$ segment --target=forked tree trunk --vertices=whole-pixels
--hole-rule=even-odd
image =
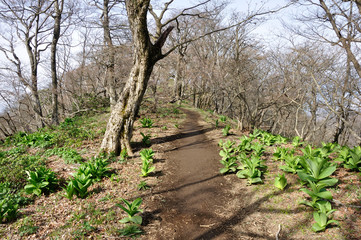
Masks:
[[[112,152],[118,155],[123,148],[127,149],[129,155],[132,155],[132,150],[130,145],[135,117],[138,113],[140,105],[147,87],[148,82],[154,66],[156,62],[164,57],[161,53],[161,48],[173,27],[170,27],[163,32],[155,44],[151,43],[147,27],[147,13],[150,0],[128,0],[126,3],[128,17],[133,37],[134,53],[134,65],[131,70],[129,78],[116,104],[113,108],[107,126],[104,138],[101,145],[101,150],[109,153]]]

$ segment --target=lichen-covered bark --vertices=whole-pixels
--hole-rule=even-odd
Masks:
[[[137,60],[131,71],[130,76],[117,104],[113,108],[110,118],[108,122],[107,128],[101,147],[101,149],[107,152],[112,152],[119,154],[120,150],[124,148],[128,149],[128,154],[132,154],[130,144],[130,140],[132,136],[132,132],[134,121],[139,109],[140,104],[143,98],[146,88],[153,66],[148,64],[146,59]]]
[[[115,106],[113,107],[110,118],[108,122],[104,138],[101,145],[101,150],[109,153],[112,152],[119,154],[122,148],[126,148],[129,155],[132,155],[130,144],[133,128],[135,118],[138,113],[140,105],[147,87],[147,85],[155,63],[163,57],[161,53],[161,48],[165,41],[165,40],[172,28],[168,28],[159,38],[155,44],[151,44],[147,26],[147,13],[150,0],[127,0],[126,5],[128,17],[133,38],[134,52],[134,64],[130,73],[129,78]]]

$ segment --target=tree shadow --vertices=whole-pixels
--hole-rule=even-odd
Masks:
[[[176,147],[163,151],[165,153],[166,153],[182,149],[189,147],[198,145],[206,143],[213,144],[213,141],[208,139],[204,141],[195,141],[191,143],[183,145]]]
[[[147,176],[153,177],[157,177],[164,176],[164,173],[161,171],[154,171],[156,172],[152,172]]]
[[[182,139],[194,136],[201,135],[208,132],[213,130],[213,128],[204,128],[206,129],[202,129],[186,132],[182,133],[182,132],[174,134],[169,136],[159,137],[151,139],[152,142],[157,144],[162,143],[172,142],[179,139]]]
[[[278,190],[280,191],[274,191],[268,194],[254,202],[245,207],[238,210],[230,217],[224,220],[220,223],[193,239],[197,240],[208,239],[212,239],[225,233],[229,232],[231,227],[238,225],[245,220],[246,217],[256,212],[259,212],[261,204],[268,201],[272,197],[279,195],[286,194],[286,192]],[[266,239],[273,239],[275,238],[268,235],[249,232],[243,232],[242,234],[249,237],[259,238]],[[253,192],[245,195],[239,195],[245,200],[255,193]],[[294,192],[297,189],[293,189]],[[267,210],[270,211],[272,210]]]
[[[153,159],[153,163],[155,164],[156,163],[163,163],[167,160],[163,158],[161,159]]]
[[[147,197],[147,196],[151,195],[155,195],[167,193],[177,191],[182,189],[186,187],[198,184],[209,181],[215,178],[223,176],[224,175],[218,174],[215,175],[201,180],[200,180],[193,182],[185,184],[182,185],[177,187],[166,189],[160,190],[155,192],[151,192],[146,194],[139,195],[135,197],[134,197],[130,200],[133,200],[140,197],[141,198]]]
[[[142,226],[145,226],[151,223],[151,222],[158,221],[162,221],[162,218],[159,216],[158,215],[161,211],[158,209],[157,209],[153,211],[146,211],[141,214],[141,215],[143,219]]]

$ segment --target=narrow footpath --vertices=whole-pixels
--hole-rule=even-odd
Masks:
[[[226,182],[223,176],[219,174],[220,164],[219,150],[217,146],[208,139],[205,135],[207,128],[200,123],[200,115],[196,112],[184,109],[183,112],[187,113],[187,119],[180,129],[181,133],[177,134],[177,138],[173,143],[173,148],[168,150],[166,159],[168,167],[167,172],[160,187],[161,191],[161,204],[158,215],[161,220],[160,228],[154,239],[183,239],[187,240],[196,239],[232,239],[232,237],[224,230],[214,234],[212,230],[222,221],[222,214],[227,203]]]

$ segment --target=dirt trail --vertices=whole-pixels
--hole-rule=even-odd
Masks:
[[[209,230],[218,225],[222,220],[222,210],[227,198],[225,179],[219,173],[220,164],[219,162],[218,147],[210,142],[204,134],[207,130],[199,121],[200,117],[198,113],[187,110],[183,110],[187,115],[187,120],[180,128],[181,133],[177,135],[177,139],[173,143],[174,148],[168,151],[166,160],[168,163],[167,173],[160,187],[162,205],[158,211],[158,217],[160,220],[160,227],[154,239],[232,239],[232,236],[223,233],[216,236],[209,236]]]

